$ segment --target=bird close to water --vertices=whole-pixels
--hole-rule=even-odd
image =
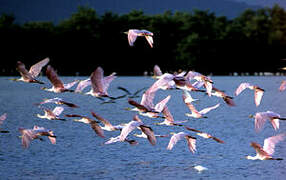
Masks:
[[[164,121],[159,123],[154,123],[157,125],[175,126],[184,126],[181,123],[187,122],[187,120],[183,121],[174,121],[173,115],[172,115],[167,106],[168,105],[165,105],[162,112],[164,116]]]
[[[278,135],[267,138],[264,140],[264,144],[262,148],[258,143],[254,142],[251,142],[250,146],[252,146],[256,151],[256,156],[246,156],[246,159],[253,160],[282,160],[282,158],[273,158],[272,155],[273,155],[275,151],[274,150],[277,143],[283,140],[284,140],[286,134],[284,133],[280,134],[278,134]]]
[[[188,108],[191,112],[192,113],[185,113],[186,116],[196,118],[208,118],[205,116],[204,115],[210,111],[215,109],[219,107],[220,105],[219,103],[213,106],[205,108],[200,111],[197,110],[192,103],[185,101],[185,98],[184,101]]]
[[[65,121],[65,119],[59,117],[59,115],[63,112],[64,108],[62,106],[58,106],[56,107],[52,110],[46,108],[42,108],[42,107],[40,108],[44,111],[44,115],[37,114],[37,118],[38,117],[42,119],[55,120],[60,120]]]
[[[189,71],[185,77],[187,81],[195,80],[203,83],[203,84],[206,89],[207,94],[210,96],[211,96],[212,89],[213,83],[213,81],[208,77],[198,72],[193,71]]]
[[[155,79],[159,79],[163,74],[159,66],[158,65],[154,65],[153,72],[153,76],[151,76]]]
[[[233,100],[233,97],[229,96],[224,92],[223,91],[218,89],[213,86],[212,89],[212,96],[215,96],[223,99],[225,103],[229,106],[235,106],[235,104]]]
[[[74,90],[70,90],[70,88],[74,86],[77,82],[78,84],[78,80],[76,80],[67,84],[63,84],[63,83],[58,76],[56,72],[52,66],[48,65],[47,67],[46,74],[47,78],[48,78],[52,85],[52,87],[50,88],[43,87],[42,89],[48,91],[56,93],[70,92],[74,92]]]
[[[61,98],[55,97],[56,98],[46,99],[45,99],[39,103],[34,104],[36,105],[40,105],[48,103],[54,103],[60,105],[65,105],[72,108],[76,108],[80,107],[72,103],[65,101]]]
[[[238,96],[241,92],[247,88],[248,88],[254,91],[254,99],[256,106],[259,106],[262,99],[262,97],[264,93],[264,89],[261,88],[255,85],[252,85],[248,83],[241,83],[238,87],[235,92],[235,96]]]
[[[115,74],[117,73],[112,73],[112,74],[106,77],[104,77],[104,72],[102,68],[101,67],[97,67],[92,73],[90,76],[92,90],[85,94],[93,95],[91,96],[98,97],[110,97],[107,91],[110,84],[116,77]]]
[[[88,78],[84,80],[80,80],[74,92],[77,93],[82,93],[83,90],[87,87],[91,85],[91,81],[90,78]]]
[[[40,73],[42,68],[49,63],[49,58],[46,58],[42,60],[30,67],[29,71],[26,69],[24,63],[23,63],[20,61],[17,62],[17,66],[16,68],[19,73],[20,73],[21,77],[22,78],[16,79],[10,79],[16,81],[21,81],[29,83],[35,83],[44,84],[43,82],[36,80],[36,79]]]
[[[249,115],[250,118],[254,118],[255,120],[255,128],[256,132],[260,132],[263,127],[266,121],[269,120],[271,124],[275,131],[279,129],[279,120],[286,120],[286,118],[284,118],[280,117],[280,114],[271,111],[267,111],[265,112],[258,112],[254,115]]]
[[[153,48],[153,33],[147,30],[146,30],[131,29],[127,32],[125,32],[128,36],[128,42],[130,46],[134,46],[134,42],[135,42],[138,36],[144,36],[148,42],[151,48]]]
[[[120,135],[120,141],[125,141],[125,140],[129,133],[135,129],[135,128],[139,128],[145,135],[146,133],[147,138],[151,145],[155,145],[156,143],[156,138],[153,131],[151,127],[144,125],[144,124],[140,118],[136,115],[132,118],[134,119],[131,121],[125,126],[123,128]]]
[[[56,144],[56,137],[53,132],[54,131],[46,129],[43,127],[34,126],[33,129],[29,129],[19,128],[20,133],[22,134],[21,139],[22,137],[22,144],[24,148],[28,148],[32,140],[36,139],[43,140],[41,137],[42,136],[47,136],[52,144]]]
[[[207,139],[212,139],[219,143],[224,143],[224,141],[222,141],[222,140],[215,137],[209,134],[195,129],[185,126],[186,129],[190,131],[196,132],[197,135]]]
[[[77,122],[81,122],[87,124],[89,124],[94,131],[97,135],[103,138],[105,137],[104,134],[103,129],[99,126],[97,121],[85,116],[74,114],[67,114],[64,116],[69,117],[73,117],[78,118],[80,119],[74,119],[73,121]]]
[[[169,143],[167,147],[168,150],[172,150],[175,144],[180,140],[184,138],[186,139],[188,146],[189,150],[193,153],[195,153],[196,149],[196,138],[191,136],[187,133],[183,132],[181,132],[173,134],[171,138],[170,139]]]
[[[111,131],[122,130],[124,126],[125,125],[117,125],[113,126],[110,122],[97,114],[93,112],[91,112],[92,116],[99,120],[99,121],[105,125],[103,127],[101,126],[100,125],[101,129],[108,131]]]
[[[7,113],[5,113],[1,115],[0,118],[0,125],[2,125],[4,121],[4,119],[5,121],[7,117]],[[0,130],[0,133],[9,133],[9,131],[4,130]]]

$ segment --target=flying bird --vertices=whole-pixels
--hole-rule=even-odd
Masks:
[[[88,117],[80,115],[74,114],[67,114],[64,116],[69,117],[75,117],[80,119],[74,119],[73,121],[77,122],[81,122],[87,124],[89,124],[94,131],[97,135],[103,138],[105,137],[104,134],[103,130],[98,124],[99,122]]]
[[[82,93],[83,90],[87,87],[91,85],[91,81],[90,78],[88,78],[84,80],[80,80],[74,92],[77,93]]]
[[[274,150],[277,143],[283,140],[284,140],[286,134],[284,133],[282,134],[278,134],[278,135],[267,138],[264,140],[264,144],[262,148],[258,143],[254,142],[251,142],[250,146],[252,146],[256,151],[256,156],[246,156],[246,159],[253,160],[284,160],[281,158],[273,158],[272,155],[273,155],[275,151]]]
[[[44,115],[37,114],[37,117],[44,119],[53,120],[60,120],[65,121],[65,119],[59,117],[59,115],[63,112],[64,108],[62,106],[58,106],[56,107],[52,110],[46,108],[42,108],[42,107],[40,108],[44,111]]]
[[[196,138],[191,136],[187,133],[183,132],[181,132],[173,134],[171,138],[170,139],[169,143],[167,147],[168,150],[172,150],[175,144],[180,140],[184,138],[186,139],[188,146],[189,150],[193,153],[195,153],[196,149]]]
[[[22,145],[24,148],[28,148],[32,140],[36,139],[43,140],[41,137],[42,136],[47,136],[52,144],[56,144],[56,137],[53,132],[54,131],[46,129],[43,127],[34,126],[33,129],[27,129],[20,127],[19,130],[22,135],[21,137],[22,139]]]
[[[43,87],[42,89],[48,91],[56,93],[70,92],[74,92],[74,90],[70,90],[70,88],[74,86],[77,82],[78,84],[78,80],[76,80],[67,84],[63,84],[63,83],[58,76],[56,72],[52,66],[48,65],[47,67],[46,74],[47,78],[48,78],[52,85],[52,87],[50,88]]]
[[[211,96],[212,89],[213,85],[213,81],[208,77],[198,72],[193,71],[189,71],[186,76],[185,78],[189,81],[193,80],[193,79],[197,81],[202,82],[204,86],[206,89],[207,94],[210,96]]]
[[[22,78],[16,79],[10,79],[16,81],[21,81],[29,83],[35,83],[44,84],[43,82],[36,80],[36,79],[40,73],[42,68],[49,63],[49,58],[46,58],[42,60],[30,67],[29,71],[26,69],[24,63],[20,62],[22,61],[17,61],[17,66],[16,68],[19,73],[20,73],[21,77]]]
[[[128,36],[128,41],[130,46],[134,46],[134,42],[135,42],[138,36],[144,36],[148,42],[152,49],[153,47],[153,33],[147,30],[146,30],[131,29],[127,32],[125,32]]]
[[[207,139],[212,139],[219,143],[223,143],[225,142],[209,134],[195,129],[185,126],[186,129],[190,131],[196,132],[197,135]]]
[[[225,103],[229,106],[235,106],[235,104],[233,100],[233,97],[229,96],[221,90],[218,89],[213,86],[212,89],[212,96],[215,96],[223,99]]]
[[[154,65],[153,72],[153,78],[155,79],[159,79],[163,74],[159,66],[158,65]]]
[[[165,105],[162,112],[164,116],[164,121],[159,123],[155,123],[156,125],[160,125],[175,126],[184,126],[180,123],[186,122],[188,121],[174,121],[174,119],[172,115],[167,106],[168,105]]]
[[[279,90],[281,92],[285,90],[286,88],[286,80],[283,80],[280,85]]]
[[[215,109],[219,107],[220,105],[219,103],[213,106],[205,108],[200,111],[197,110],[193,104],[187,101],[185,101],[186,99],[185,100],[183,95],[183,97],[184,101],[187,106],[191,112],[192,113],[185,113],[186,116],[196,118],[208,118],[205,116],[204,115],[210,111]]]
[[[45,99],[39,103],[34,104],[36,105],[40,105],[48,103],[54,103],[60,105],[65,105],[72,108],[76,108],[80,107],[74,104],[63,100],[63,99],[56,97],[55,98],[47,99]]]
[[[124,126],[122,125],[118,125],[114,126],[107,120],[97,114],[93,112],[91,112],[92,116],[99,120],[99,121],[105,125],[103,127],[101,126],[100,125],[101,129],[108,131],[111,131],[122,130]]]
[[[238,96],[241,92],[247,88],[253,90],[254,92],[254,99],[256,106],[259,106],[263,95],[265,90],[255,85],[252,85],[248,83],[241,83],[238,87],[235,92],[235,96]]]
[[[279,120],[286,120],[286,118],[284,118],[280,117],[280,114],[271,111],[267,111],[265,112],[258,112],[254,115],[249,115],[250,118],[254,118],[255,120],[255,128],[256,132],[260,132],[263,127],[266,121],[269,120],[271,124],[275,131],[279,129]]]
[[[110,84],[116,77],[115,74],[117,73],[112,73],[112,74],[106,77],[104,77],[104,73],[103,69],[99,66],[93,71],[90,77],[92,90],[85,94],[87,94],[91,95],[95,97],[110,97],[107,91]]]

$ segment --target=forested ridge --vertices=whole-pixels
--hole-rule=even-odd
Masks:
[[[27,68],[42,59],[49,57],[51,65],[58,70],[59,75],[89,75],[98,66],[102,66],[106,73],[116,72],[120,75],[142,75],[144,71],[152,71],[153,65],[158,64],[163,71],[194,70],[205,74],[222,75],[228,75],[233,72],[254,74],[256,72],[279,72],[281,67],[286,66],[286,42],[286,11],[277,5],[273,7],[256,10],[246,10],[239,16],[233,19],[229,19],[224,16],[217,16],[209,11],[196,10],[189,12],[175,12],[167,11],[163,14],[147,15],[142,11],[134,10],[127,14],[119,15],[115,13],[109,12],[99,16],[94,9],[81,6],[70,18],[63,20],[56,24],[52,22],[27,22],[23,24],[17,24],[13,15],[3,13],[0,17],[1,60],[0,75],[19,75],[15,68],[17,60],[24,62]],[[127,40],[127,35],[123,33],[131,29],[146,29],[154,33],[154,47],[151,48],[143,37],[136,38],[135,46],[130,47]]]

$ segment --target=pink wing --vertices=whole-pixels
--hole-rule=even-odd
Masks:
[[[184,137],[186,136],[186,133],[182,132],[179,133],[175,134],[171,137],[171,138],[167,147],[168,150],[172,150],[172,149],[176,143]]]
[[[155,65],[153,70],[154,74],[154,76],[161,76],[163,74],[159,66],[157,65]]]
[[[259,112],[255,114],[255,128],[256,132],[259,132],[263,127],[265,123],[269,117],[264,113],[266,112]]]
[[[77,83],[79,82],[79,80],[75,80],[69,83],[65,84],[64,85],[65,90],[66,89],[70,89],[72,87]]]
[[[136,121],[132,121],[128,123],[122,130],[120,136],[120,141],[124,141],[130,132],[134,130],[136,128],[141,125],[143,125],[143,123],[141,122]]]
[[[91,83],[93,91],[95,92],[99,92],[103,93],[104,91],[104,87],[103,83],[104,73],[103,69],[100,67],[98,67],[91,75],[90,80],[91,78]]]
[[[128,31],[128,41],[130,46],[133,46],[135,41],[136,41],[137,37],[137,35],[136,30],[132,30],[132,29]]]
[[[238,88],[237,88],[235,92],[235,96],[238,96],[241,92],[247,88],[249,88],[251,85],[248,83],[241,83]]]
[[[284,133],[280,134],[279,134],[275,136],[270,137],[264,140],[264,143],[263,150],[269,154],[270,155],[272,155],[274,153],[275,145],[279,142],[283,140],[284,140],[286,134]]]
[[[189,150],[193,153],[195,153],[196,149],[196,138],[195,138],[191,136],[187,136],[189,135],[185,136],[185,138],[186,138]]]
[[[91,85],[91,82],[89,77],[88,79],[80,81],[75,90],[76,93],[79,93],[83,91],[83,88],[84,90],[87,86]]]
[[[254,98],[256,106],[259,106],[263,95],[264,93],[265,92],[258,89],[255,89],[254,92]]]
[[[170,122],[171,123],[175,122],[174,121],[174,119],[170,111],[169,111],[167,106],[165,105],[162,112],[166,120]]]
[[[152,36],[145,36],[146,39],[151,47],[152,49],[153,47],[153,40]]]
[[[214,109],[218,108],[220,105],[219,103],[211,107],[205,108],[198,113],[202,114],[205,114]]]
[[[155,105],[155,111],[159,112],[163,112],[162,111],[166,104],[169,100],[171,97],[170,95],[168,96],[164,99],[160,101],[160,102]]]
[[[53,68],[49,65],[47,66],[46,75],[47,77],[53,85],[55,87],[64,88],[64,86],[62,82],[59,78],[57,74]]]
[[[40,73],[42,68],[48,64],[49,60],[49,58],[46,58],[42,60],[32,66],[31,67],[29,71],[29,73],[33,76],[31,77],[36,78],[39,74]]]
[[[115,77],[116,73],[112,73],[111,75],[104,77],[103,82],[103,86],[104,92],[107,92],[107,90],[110,84],[116,77],[116,75]]]

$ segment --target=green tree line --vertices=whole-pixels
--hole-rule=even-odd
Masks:
[[[252,74],[256,72],[276,72],[286,63],[281,60],[286,58],[286,13],[284,9],[277,5],[273,7],[256,10],[247,9],[239,16],[233,19],[222,16],[218,17],[210,11],[194,10],[190,12],[175,12],[167,11],[161,14],[153,15],[146,15],[143,11],[134,10],[126,14],[120,15],[110,12],[99,16],[93,8],[78,6],[78,10],[67,19],[63,20],[56,24],[52,22],[28,22],[21,24],[15,23],[15,16],[3,13],[0,17],[1,62],[0,75],[17,75],[15,67],[17,60],[25,63],[27,67],[46,57],[50,58],[50,64],[62,75],[73,75],[77,72],[81,75],[89,75],[98,66],[102,66],[106,73],[116,72],[120,75],[142,75],[144,71],[152,71],[153,65],[158,64],[163,71],[192,70],[207,74],[211,73],[215,75],[228,75],[233,72],[241,73],[246,72]],[[146,29],[154,33],[154,47],[150,48],[145,38],[137,38],[135,46],[130,47],[125,32],[130,29]]]

